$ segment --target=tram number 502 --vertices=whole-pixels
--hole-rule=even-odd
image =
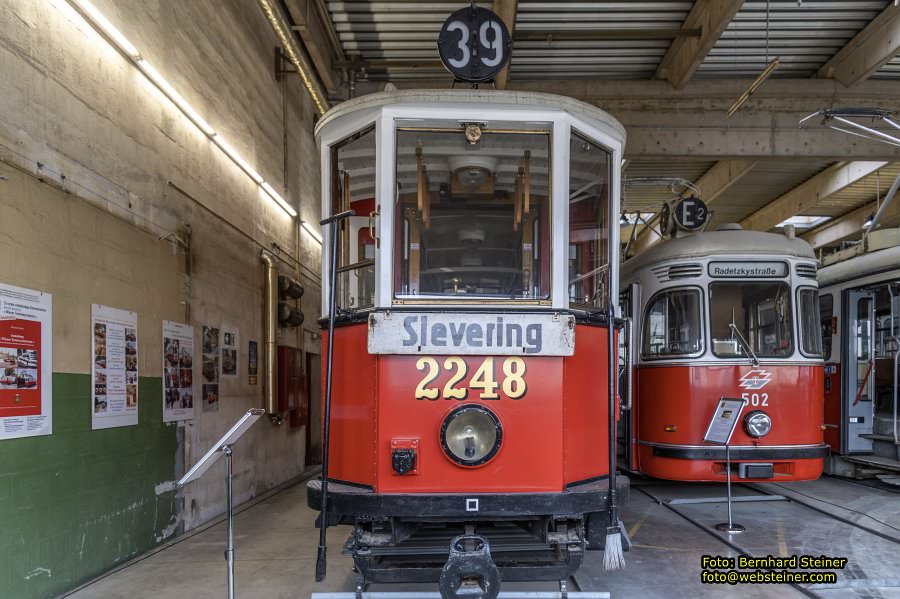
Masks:
[[[417,384],[415,394],[416,400],[429,399],[427,400],[450,399],[463,400],[468,398],[471,390],[478,390],[480,400],[498,400],[500,396],[497,391],[502,388],[503,395],[511,399],[518,399],[524,396],[527,390],[527,385],[525,380],[526,366],[524,359],[517,357],[507,357],[503,362],[501,368],[503,376],[501,381],[497,381],[494,357],[486,357],[469,379],[469,366],[463,358],[456,356],[445,358],[442,364],[432,357],[420,357],[416,363],[417,370],[426,372],[424,376]],[[451,374],[443,386],[430,386],[441,374],[441,365],[445,371]]]
[[[769,406],[769,393],[752,393],[744,392],[740,395],[745,401],[745,405],[748,404],[755,407],[764,406]]]

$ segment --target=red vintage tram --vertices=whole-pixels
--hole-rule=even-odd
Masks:
[[[817,299],[816,258],[810,246],[803,241],[776,234],[740,230],[739,225],[726,225],[722,229],[664,241],[622,264],[622,309],[633,318],[633,338],[629,352],[633,357],[633,376],[628,394],[634,406],[624,417],[625,461],[631,468],[657,478],[688,481],[724,481],[726,477],[725,447],[707,444],[702,440],[718,400],[723,397],[744,398],[745,405],[730,445],[733,472],[741,479],[792,481],[819,478],[828,449],[823,443],[823,363]]]
[[[324,273],[337,272],[333,337],[333,376],[328,447],[326,524],[350,524],[354,529],[346,546],[364,582],[437,581],[439,577],[475,578],[483,589],[499,580],[563,580],[578,567],[586,544],[602,545],[610,532],[608,513],[610,458],[609,311],[617,309],[618,231],[620,168],[625,135],[621,124],[600,109],[565,97],[533,93],[465,90],[378,93],[343,103],[326,114],[316,128],[322,152],[323,214],[356,213],[341,220],[336,238],[327,230],[325,249],[336,243],[337,263],[325,253]],[[307,486],[310,507],[322,509],[323,482],[315,479]],[[614,477],[620,502],[627,489],[627,477]]]

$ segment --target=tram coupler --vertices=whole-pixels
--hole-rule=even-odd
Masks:
[[[496,599],[500,590],[500,574],[491,556],[489,543],[485,537],[473,534],[463,534],[452,539],[449,546],[449,555],[440,575],[439,582],[439,589],[442,599]]]

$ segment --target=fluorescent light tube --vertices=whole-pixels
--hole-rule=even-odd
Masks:
[[[264,180],[259,173],[230,146],[220,135],[217,134],[212,137],[213,142],[230,158],[243,170],[248,174],[252,180],[258,184],[262,184]]]
[[[152,82],[205,134],[209,136],[215,135],[215,131],[162,76],[155,68],[144,59],[139,59],[136,64]]]
[[[308,221],[301,221],[301,226],[306,230],[308,234],[314,238],[319,244],[323,244],[323,239],[321,235],[312,227]]]
[[[104,17],[92,3],[87,0],[73,0],[78,7],[87,14],[90,18],[107,36],[113,40],[118,48],[134,60],[140,58],[140,54],[136,47]]]
[[[260,185],[267,194],[280,205],[280,207],[286,211],[291,217],[296,217],[297,213],[271,186],[268,182],[263,181]]]

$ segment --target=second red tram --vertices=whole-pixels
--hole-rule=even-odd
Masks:
[[[733,474],[742,479],[793,481],[819,478],[829,449],[823,442],[823,356],[819,325],[815,254],[806,242],[781,235],[741,230],[736,224],[722,229],[664,241],[622,264],[622,306],[634,322],[630,353],[633,358],[633,374],[627,395],[632,399],[631,409],[624,412],[625,459],[630,468],[657,478],[688,481],[724,481],[726,477],[725,447],[704,443],[703,438],[718,400],[723,397],[744,398],[745,404],[730,445]]]
[[[608,344],[614,331],[608,312],[617,309],[618,239],[619,188],[625,129],[604,111],[572,99],[545,94],[473,90],[435,90],[373,94],[343,103],[325,115],[316,127],[322,150],[323,214],[357,213],[342,222],[336,241],[329,231],[324,248],[337,241],[336,320],[332,338],[334,366],[327,479],[326,525],[348,524],[353,530],[345,546],[364,582],[437,581],[463,569],[484,588],[496,580],[565,579],[579,566],[585,547],[610,535],[606,510],[610,491],[609,420],[611,409]],[[323,481],[315,479],[308,487],[310,507],[322,509]],[[613,475],[614,489],[627,492],[627,477]],[[325,273],[333,265],[326,250]]]

